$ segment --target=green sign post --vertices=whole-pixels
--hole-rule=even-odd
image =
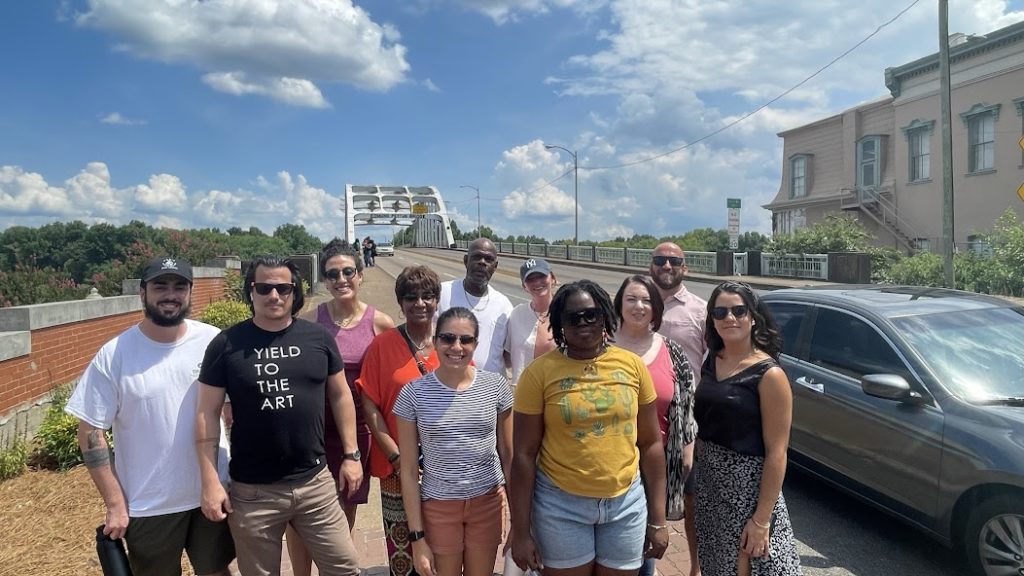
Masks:
[[[741,208],[741,199],[737,198],[727,198],[727,208],[734,208],[738,209]]]

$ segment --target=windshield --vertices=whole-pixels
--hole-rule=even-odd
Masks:
[[[932,314],[893,319],[894,324],[943,384],[954,394],[968,401],[981,402],[1024,396],[1024,355],[1021,350],[1024,339],[1024,308],[994,308],[992,309]]]

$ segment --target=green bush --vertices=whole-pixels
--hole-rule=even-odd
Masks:
[[[10,445],[0,452],[0,482],[18,476],[27,470],[27,446],[25,441],[19,438],[13,441]]]
[[[47,410],[43,421],[35,436],[39,446],[40,463],[45,466],[65,470],[82,463],[82,459],[77,437],[79,420],[63,411],[71,393],[71,385],[64,385],[55,390],[51,403]]]
[[[200,317],[201,321],[219,328],[225,329],[251,317],[251,313],[249,307],[245,303],[231,300],[212,302],[203,312]]]
[[[943,286],[943,260],[941,256],[928,252],[923,252],[902,259],[890,266],[885,279],[896,284],[927,286]]]
[[[243,279],[239,270],[228,269],[225,273],[225,298],[231,301],[240,302],[244,302],[243,293]]]

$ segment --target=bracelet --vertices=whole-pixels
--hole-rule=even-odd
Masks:
[[[400,452],[396,452],[394,453],[388,457],[388,462],[392,464],[394,464],[400,457]]]
[[[648,523],[647,526],[648,529],[652,529],[656,530],[667,529],[669,525],[660,525],[652,524]]]
[[[766,524],[763,524],[759,522],[753,517],[750,518],[751,522],[752,522],[758,527],[762,529],[770,529],[771,525],[770,523]]]

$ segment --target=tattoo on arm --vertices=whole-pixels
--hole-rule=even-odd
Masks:
[[[87,450],[93,450],[97,448],[106,448],[107,446],[106,440],[104,435],[104,431],[97,429],[87,432]]]
[[[82,453],[83,457],[83,461],[87,469],[92,469],[109,466],[111,462],[110,451],[105,445],[98,448],[84,450]]]

